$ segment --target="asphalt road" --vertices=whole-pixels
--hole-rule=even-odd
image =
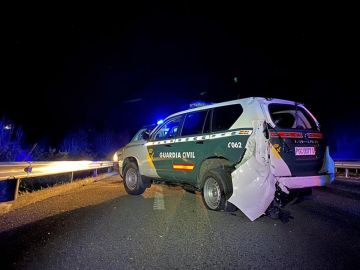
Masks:
[[[208,211],[203,205],[200,194],[193,194],[185,191],[179,187],[171,187],[164,185],[154,185],[141,196],[128,196],[116,175],[107,179],[99,181],[13,211],[0,216],[0,268],[31,269],[201,269],[360,269],[360,201],[321,191],[315,191],[311,196],[287,206],[293,218],[286,223],[266,217],[251,222],[239,211],[229,213]]]

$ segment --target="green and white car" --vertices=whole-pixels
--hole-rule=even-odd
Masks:
[[[270,194],[262,204],[259,211],[252,220],[261,215],[269,205],[269,201],[274,200],[275,186],[280,187],[285,193],[294,188],[304,188],[324,185],[332,181],[333,170],[330,158],[325,148],[323,135],[320,131],[318,122],[310,112],[301,104],[286,100],[252,97],[209,105],[175,113],[166,118],[163,123],[137,140],[132,141],[122,149],[121,156],[118,161],[120,173],[124,180],[125,189],[129,194],[136,195],[142,194],[153,182],[159,180],[167,182],[180,184],[202,192],[204,204],[211,210],[226,210],[233,206],[229,201],[246,213],[247,202],[239,202],[238,198],[229,198],[235,196],[235,190],[244,190],[248,192],[241,198],[252,197],[260,187],[249,188],[249,181],[254,185],[264,186],[258,179],[263,179],[267,186],[271,185]],[[266,167],[266,176],[259,171]],[[256,162],[250,161],[252,156]]]

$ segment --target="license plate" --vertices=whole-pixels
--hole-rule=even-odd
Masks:
[[[315,155],[315,147],[295,147],[295,155],[298,156],[302,156]]]

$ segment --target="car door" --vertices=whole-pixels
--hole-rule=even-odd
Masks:
[[[172,163],[174,158],[178,157],[179,153],[174,148],[176,138],[181,127],[183,120],[183,116],[179,115],[171,118],[165,121],[154,133],[151,138],[150,143],[148,147],[148,151],[154,165],[156,171],[160,178],[164,180],[170,180],[174,179]]]
[[[178,182],[195,183],[197,167],[204,158],[204,154],[206,153],[207,141],[210,129],[209,124],[205,127],[204,127],[207,116],[209,110],[201,110],[192,112],[186,114],[182,128],[172,148],[175,152],[179,153],[173,160],[173,173],[174,179]]]

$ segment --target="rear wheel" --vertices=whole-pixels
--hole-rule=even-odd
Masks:
[[[145,190],[146,188],[142,180],[142,178],[138,169],[138,167],[135,163],[131,162],[125,166],[123,176],[124,174],[124,179],[123,181],[125,189],[128,194],[134,195],[138,195],[142,194]]]
[[[224,183],[229,183],[230,177],[225,171],[218,169],[219,170],[211,170],[206,173],[203,178],[202,198],[205,205],[208,209],[216,211],[227,211],[231,212],[237,210],[237,208],[229,202],[228,203],[227,198],[232,194],[226,194],[225,191],[230,189],[224,187]]]

